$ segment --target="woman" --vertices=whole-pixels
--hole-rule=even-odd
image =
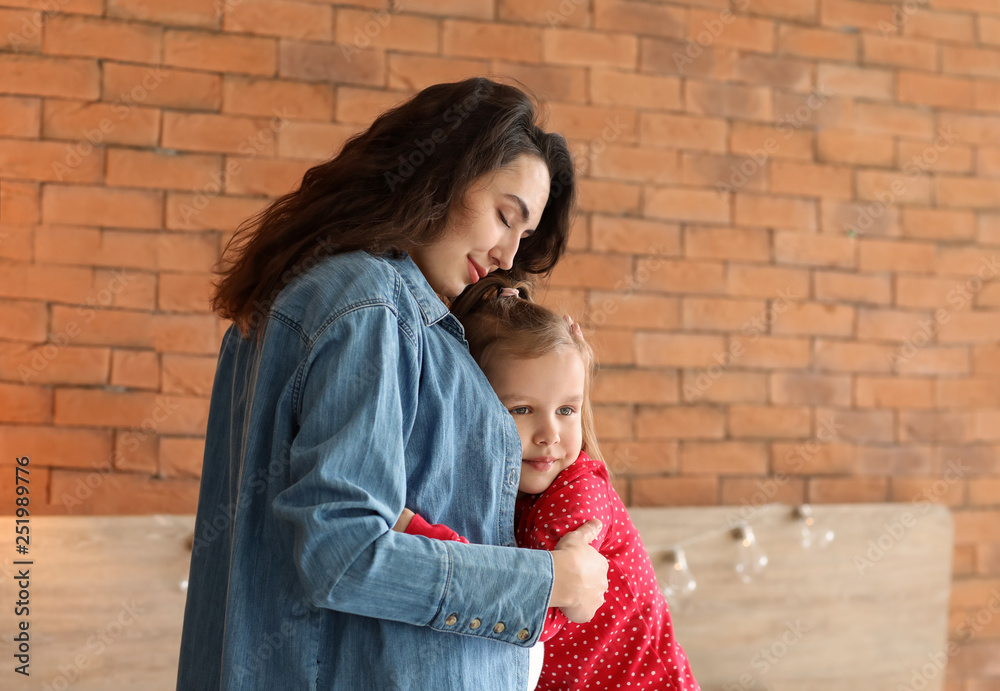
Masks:
[[[558,606],[574,621],[588,621],[603,601],[608,563],[589,545],[600,526],[592,522],[569,535],[554,553],[514,548],[513,511],[522,456],[517,429],[471,357],[461,327],[444,303],[494,269],[522,278],[549,271],[565,249],[574,194],[573,164],[562,137],[538,129],[532,102],[517,88],[479,78],[433,86],[379,117],[368,130],[350,139],[335,159],[308,170],[299,189],[281,198],[243,226],[228,249],[233,255],[218,284],[212,307],[234,322],[223,341],[213,388],[179,667],[178,690],[220,689],[519,689],[527,685],[527,650],[541,634],[547,607]],[[445,543],[390,530],[404,506],[462,532],[473,544]]]

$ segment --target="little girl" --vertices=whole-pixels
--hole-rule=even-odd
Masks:
[[[536,688],[544,690],[591,689],[679,689],[700,691],[681,646],[676,642],[667,605],[637,530],[613,487],[597,446],[589,397],[593,355],[577,327],[530,299],[530,284],[509,285],[506,278],[493,273],[467,289],[451,308],[463,325],[470,351],[517,424],[523,455],[518,497],[515,504],[515,536],[519,547],[552,550],[561,537],[591,519],[600,518],[602,529],[592,546],[609,560],[607,600],[589,623],[571,623],[558,608],[549,608],[544,633],[544,665]],[[431,525],[406,508],[394,530],[433,538],[465,540],[445,526]]]

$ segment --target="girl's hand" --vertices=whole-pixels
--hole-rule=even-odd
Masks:
[[[411,510],[404,508],[401,515],[392,529],[397,532],[405,532],[408,525],[415,514]]]
[[[582,330],[578,323],[575,323],[570,315],[564,315],[564,319],[567,323],[571,330],[573,334],[583,340],[584,339],[583,335]]]

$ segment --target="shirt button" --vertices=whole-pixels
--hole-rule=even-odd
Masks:
[[[501,633],[505,630],[505,626],[502,622],[498,622],[493,628],[493,632],[497,634]]]
[[[522,629],[517,635],[518,639],[523,641],[528,639],[530,635],[528,630],[526,629]]]
[[[457,621],[457,617],[456,613],[452,613],[446,618],[445,623],[446,625],[450,626],[454,625]]]
[[[478,629],[481,624],[481,620],[477,618],[471,621],[469,625],[469,628],[474,629]]]

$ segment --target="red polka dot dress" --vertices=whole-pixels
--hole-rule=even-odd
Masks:
[[[602,521],[602,532],[591,545],[609,560],[609,586],[605,602],[591,621],[581,624],[571,622],[556,608],[549,609],[543,634],[545,661],[536,690],[549,691],[616,689],[670,689],[700,691],[682,647],[676,642],[667,605],[638,532],[613,487],[605,465],[582,452],[575,462],[563,470],[543,493],[519,497],[516,504],[516,537],[519,547],[552,550],[561,537],[594,517]]]

